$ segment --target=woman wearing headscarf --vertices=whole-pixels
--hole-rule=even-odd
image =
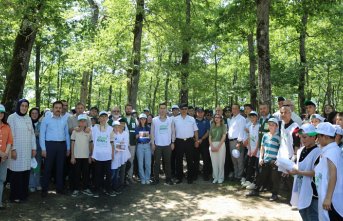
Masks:
[[[9,164],[9,168],[11,172],[10,181],[10,201],[18,203],[27,199],[28,195],[28,190],[30,173],[31,165],[31,157],[35,157],[36,153],[36,139],[31,119],[27,113],[29,106],[29,101],[25,99],[20,99],[17,104],[15,113],[11,114],[8,118],[8,124],[10,125],[13,137],[13,149],[16,153],[16,158],[11,158]]]

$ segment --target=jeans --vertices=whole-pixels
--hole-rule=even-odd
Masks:
[[[29,184],[29,188],[34,188],[41,187],[41,163],[42,161],[41,150],[37,150],[36,155],[35,157],[38,165],[37,164],[37,168],[33,169],[31,169],[30,176]]]
[[[137,146],[136,151],[138,163],[139,176],[142,183],[144,183],[150,180],[151,168],[151,150],[150,143],[142,144],[143,143],[138,143]]]
[[[2,206],[2,198],[3,194],[4,182],[6,181],[7,169],[9,160],[7,160],[3,162],[0,162],[0,206]]]
[[[304,221],[318,221],[318,199],[315,199],[313,198],[311,203],[309,207],[299,210],[299,212],[303,220]]]

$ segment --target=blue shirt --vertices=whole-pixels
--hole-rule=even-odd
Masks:
[[[196,123],[198,128],[198,135],[199,139],[203,137],[204,136],[206,132],[210,130],[210,123],[209,121],[205,119],[201,120],[196,119]]]
[[[42,151],[45,151],[46,149],[45,141],[66,141],[67,146],[67,150],[70,150],[70,137],[68,129],[67,121],[65,121],[65,119],[61,117],[57,117],[53,115],[52,115],[45,117],[42,122],[40,128],[40,134],[39,138],[40,140],[40,144]]]
[[[150,127],[148,126],[144,126],[146,127],[136,127],[135,132],[136,136],[137,135],[139,134],[139,136],[137,140],[137,143],[149,143],[150,141]]]

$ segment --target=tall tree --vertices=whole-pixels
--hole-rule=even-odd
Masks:
[[[144,14],[144,0],[137,0],[136,3],[136,9],[135,24],[133,32],[134,34],[133,44],[132,57],[132,67],[128,70],[127,74],[128,80],[127,88],[128,100],[129,103],[132,104],[133,108],[136,108],[139,80],[140,76],[141,62],[141,47],[143,27]]]

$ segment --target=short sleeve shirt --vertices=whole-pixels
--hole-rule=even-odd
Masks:
[[[180,115],[174,118],[176,137],[176,138],[183,139],[190,138],[194,136],[194,132],[198,130],[198,128],[197,126],[194,118],[188,115],[184,118]]]
[[[210,130],[211,141],[214,142],[219,142],[224,134],[225,136],[226,134],[226,125],[223,125],[219,127],[216,126],[212,126]]]
[[[149,143],[150,141],[150,127],[148,126],[144,126],[146,127],[136,127],[135,132],[136,135],[140,135],[139,136],[137,140],[137,143]]]
[[[85,133],[84,131],[76,132],[75,129],[72,133],[71,138],[71,140],[75,142],[74,145],[74,157],[77,158],[88,158],[90,153],[89,150],[89,146],[91,139],[91,133]]]

